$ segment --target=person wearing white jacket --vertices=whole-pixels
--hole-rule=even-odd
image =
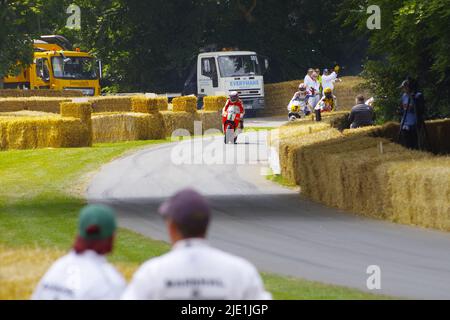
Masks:
[[[193,189],[184,189],[176,194],[161,205],[159,212],[165,219],[170,239],[173,245],[170,252],[162,256],[151,259],[142,265],[134,275],[131,282],[121,298],[125,300],[194,300],[199,299],[206,300],[262,300],[271,299],[271,294],[265,291],[260,275],[254,266],[244,259],[227,253],[212,247],[205,238],[210,219],[210,209],[205,199]]]
[[[334,90],[334,83],[337,81],[341,81],[338,77],[336,71],[334,71],[330,74],[328,69],[324,69],[324,71],[322,77],[322,85],[323,89],[330,88],[333,92]]]
[[[72,251],[56,261],[39,282],[32,296],[32,300],[108,300],[119,299],[126,287],[126,281],[122,276],[106,259],[105,255],[112,251],[113,241],[116,228],[115,214],[109,207],[98,205],[89,205],[82,209],[79,220],[79,232]]]

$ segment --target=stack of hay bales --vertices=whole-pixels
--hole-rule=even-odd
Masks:
[[[50,117],[14,117],[10,118],[0,118],[0,150],[15,149],[28,149],[52,147],[52,148],[67,147],[75,147],[90,146],[91,137],[91,133],[88,127],[78,119],[72,118]]]
[[[197,112],[197,97],[193,96],[183,96],[181,97],[177,97],[172,100],[173,110],[171,111],[176,112],[186,112],[193,113]]]
[[[82,91],[66,90],[39,90],[31,89],[33,90],[10,89],[0,89],[0,97],[8,97],[12,98],[25,97],[82,97]]]
[[[60,109],[59,105],[62,102],[67,102],[72,100],[68,98],[42,97],[29,97],[27,98],[0,98],[0,112],[9,112],[23,110],[37,111],[44,112],[59,113]]]
[[[148,139],[149,115],[141,113],[98,113],[93,115],[92,119],[93,135],[93,139],[94,143],[107,142],[129,141],[142,140]]]
[[[286,114],[286,108],[295,93],[298,89],[299,84],[303,82],[303,80],[290,81],[265,85],[265,108],[263,112],[264,115],[282,115]],[[338,104],[338,110],[350,110],[355,104],[355,97],[359,94],[363,94],[367,99],[370,97],[370,93],[367,89],[361,88],[364,81],[361,77],[342,77],[342,82],[336,82],[334,93],[336,95]]]
[[[110,142],[125,141],[142,140],[161,139],[165,137],[165,122],[161,113],[159,112],[160,108],[167,108],[167,97],[156,97],[152,98],[143,96],[134,96],[130,98],[132,112],[98,113],[92,117],[93,129],[93,138],[94,142]]]
[[[207,96],[203,98],[203,110],[206,111],[220,111],[223,109],[228,98],[225,96]]]
[[[303,194],[316,201],[335,207],[355,212],[367,216],[385,219],[401,223],[418,225],[450,231],[450,157],[436,157],[428,153],[409,150],[383,137],[393,138],[398,130],[398,124],[390,123],[383,126],[375,126],[340,132],[333,128],[327,128],[325,123],[320,124],[304,120],[280,128],[279,138],[282,175],[289,181],[297,183],[301,188]],[[442,121],[437,122],[442,126]]]

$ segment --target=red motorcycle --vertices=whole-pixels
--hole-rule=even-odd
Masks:
[[[224,134],[224,143],[227,144],[232,142],[236,144],[239,131],[239,126],[241,118],[240,108],[236,106],[230,106],[227,110],[222,117],[223,130]]]

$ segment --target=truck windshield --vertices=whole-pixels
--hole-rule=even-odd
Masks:
[[[70,79],[83,80],[93,80],[98,78],[98,69],[96,61],[92,58],[86,57],[66,57],[65,62],[63,57],[57,56],[59,57],[52,57],[52,64],[54,76],[56,78]]]
[[[257,55],[235,55],[231,56],[220,56],[218,59],[218,63],[220,71],[221,76],[225,77],[248,76],[261,75],[261,70],[258,59]]]

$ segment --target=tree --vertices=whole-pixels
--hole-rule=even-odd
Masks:
[[[356,0],[346,0],[341,8],[341,16],[347,25],[355,25],[357,33],[366,35],[369,39],[369,51],[371,55],[365,65],[364,75],[379,102],[377,107],[382,120],[391,120],[394,116],[394,111],[398,104],[399,92],[397,88],[402,80],[408,75],[419,79],[427,100],[428,114],[430,118],[450,116],[450,36],[447,30],[450,23],[450,6],[445,1],[437,0],[378,0],[374,1]],[[370,30],[365,27],[368,16],[365,9],[370,5],[379,5],[381,9],[381,17],[382,25],[381,30]]]
[[[18,1],[0,0],[0,84],[0,88],[3,87],[3,77],[7,75],[14,75],[18,73],[20,69],[19,61],[24,65],[30,64],[32,60],[32,28],[30,28],[30,22],[35,17],[33,4],[26,1]]]

